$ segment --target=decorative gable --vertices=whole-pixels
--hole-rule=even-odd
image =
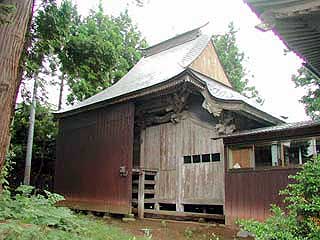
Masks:
[[[206,47],[198,57],[191,63],[190,68],[199,72],[214,79],[219,82],[230,87],[232,87],[232,86],[224,70],[217,54],[213,45],[211,41],[210,41]]]

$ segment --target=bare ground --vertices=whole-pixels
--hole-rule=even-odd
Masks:
[[[223,225],[192,222],[179,221],[165,220],[153,219],[135,220],[137,221],[124,222],[120,219],[110,218],[112,219],[106,220],[107,223],[122,229],[127,232],[137,237],[141,236],[148,236],[152,235],[152,240],[189,240],[193,239],[202,240],[214,240],[218,239],[223,240],[234,240],[236,235],[237,231],[228,228]]]

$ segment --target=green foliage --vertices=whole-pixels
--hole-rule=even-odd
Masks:
[[[58,201],[63,200],[63,196],[45,191],[45,196],[33,193],[34,191],[33,187],[27,186],[20,186],[16,191],[15,195],[11,196],[9,191],[4,191],[0,196],[0,239],[29,239],[54,240],[80,239],[113,239],[115,240],[136,239],[123,233],[118,229],[108,226],[101,221],[90,219],[88,217],[75,214],[67,208],[54,206]]]
[[[187,227],[184,231],[184,235],[186,239],[193,239],[194,231],[194,230],[188,227],[188,229]]]
[[[254,234],[258,240],[291,240],[320,239],[320,157],[317,158],[313,159],[304,164],[303,169],[298,172],[295,176],[290,176],[294,181],[294,183],[289,184],[285,190],[281,191],[281,194],[286,196],[284,201],[288,204],[285,211],[276,206],[271,207],[272,216],[262,223],[254,220],[243,220],[239,221],[240,227]]]
[[[4,24],[6,24],[10,23],[10,16],[16,11],[16,7],[13,5],[9,4],[5,4],[1,3],[4,1],[0,0],[0,26]]]
[[[312,75],[305,67],[302,67],[299,69],[297,74],[292,76],[292,79],[297,87],[306,89],[307,93],[301,98],[300,102],[302,102],[305,106],[305,108],[307,115],[314,119],[319,119],[320,117],[320,79]]]
[[[31,183],[38,188],[45,189],[52,189],[52,177],[54,174],[55,144],[55,140],[57,133],[57,127],[52,115],[50,107],[43,105],[37,104],[34,137],[33,143],[32,164],[32,168]],[[27,138],[29,123],[30,104],[20,103],[17,107],[11,131],[11,161],[15,162],[13,169],[13,174],[10,175],[8,179],[12,188],[19,186],[23,180],[25,162]]]
[[[39,83],[41,94],[45,100],[47,94],[46,87],[49,84],[60,84],[55,81],[49,81],[48,74],[53,76],[60,74],[66,79],[69,86],[70,92],[67,99],[68,103],[73,103],[89,97],[99,92],[117,81],[141,58],[141,53],[138,49],[146,46],[145,40],[142,39],[140,33],[129,16],[127,10],[116,17],[109,16],[104,13],[101,3],[97,10],[91,10],[89,16],[81,17],[78,12],[75,5],[69,0],[64,0],[58,5],[56,0],[42,0],[39,10],[35,14],[33,21],[29,38],[31,45],[28,49],[27,54],[24,60],[25,75],[25,79],[29,79],[36,76],[41,77]],[[24,91],[26,97],[30,96],[29,91]]]
[[[63,70],[68,75],[68,82],[71,92],[68,97],[68,103],[72,103],[75,101],[81,101],[99,92],[117,81],[141,58],[141,54],[137,49],[146,46],[145,41],[141,39],[141,35],[137,28],[132,22],[127,11],[121,13],[119,17],[112,17],[105,14],[101,5],[97,10],[92,10],[89,16],[85,17],[71,37],[65,48],[65,57],[62,62]]]
[[[54,81],[49,81],[50,77],[47,75],[55,76],[57,69],[59,69],[61,65],[61,59],[64,55],[64,49],[71,33],[80,20],[76,7],[68,0],[63,0],[59,6],[55,0],[42,0],[40,3],[39,9],[36,11],[32,20],[31,27],[28,37],[30,44],[24,57],[23,58],[24,79],[31,79],[37,76],[38,78],[38,90],[40,87],[41,93],[41,100],[45,100],[47,95],[47,89],[48,84],[58,84]],[[30,94],[27,88],[23,88],[23,96],[26,99],[30,98]]]
[[[9,185],[8,178],[10,174],[10,173],[13,169],[14,164],[15,164],[14,160],[15,154],[10,148],[6,155],[6,159],[3,166],[2,166],[0,174],[0,184],[3,188],[7,188]]]
[[[263,100],[254,86],[248,86],[248,79],[246,78],[249,73],[247,69],[245,69],[244,64],[246,58],[244,53],[239,48],[236,41],[236,35],[237,31],[232,21],[228,26],[228,32],[223,35],[217,35],[213,37],[214,44],[218,55],[229,79],[234,89],[247,97],[255,99],[258,103],[262,104]]]

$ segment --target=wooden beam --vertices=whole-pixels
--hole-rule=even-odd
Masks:
[[[202,218],[208,219],[219,220],[224,220],[225,218],[225,216],[221,214],[211,214],[201,213],[185,212],[167,211],[162,210],[156,211],[157,210],[146,209],[145,212],[145,214],[156,215],[154,216],[165,217],[172,217],[180,219],[186,219],[190,220]]]
[[[139,180],[138,193],[138,217],[141,219],[145,218],[144,217],[144,188],[145,174],[143,170],[139,176]]]
[[[153,180],[145,180],[145,184],[148,185],[146,184],[153,185],[155,184],[155,181]],[[135,180],[132,182],[138,184],[139,182],[139,180]]]
[[[224,204],[222,200],[220,199],[210,199],[212,198],[208,199],[203,198],[201,199],[184,199],[182,200],[182,204],[186,204],[199,205],[222,205]]]

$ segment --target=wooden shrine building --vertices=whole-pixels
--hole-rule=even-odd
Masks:
[[[148,215],[156,215],[223,219],[227,217],[230,192],[227,185],[232,181],[228,176],[226,156],[222,137],[241,131],[272,126],[283,123],[280,119],[266,112],[254,103],[234,90],[219,60],[210,36],[201,33],[201,29],[197,28],[145,49],[143,58],[120,80],[116,84],[64,111],[56,113],[59,123],[55,180],[55,191],[65,196],[64,204],[73,208],[122,214],[137,213],[141,217]],[[250,154],[244,151],[240,154]]]

